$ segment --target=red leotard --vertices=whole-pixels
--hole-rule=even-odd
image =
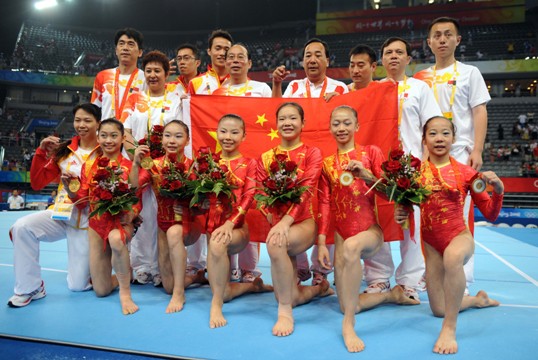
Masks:
[[[469,166],[462,164],[451,158],[451,163],[437,169],[433,164],[427,161],[422,164],[421,172],[423,184],[433,192],[421,206],[421,225],[422,239],[442,254],[453,238],[467,228],[464,218],[463,211],[465,197],[470,188],[472,180],[478,172]],[[499,195],[494,192],[491,198],[487,192],[477,193],[471,191],[471,197],[486,219],[493,221],[497,218],[502,206],[503,194]]]
[[[115,229],[120,230],[122,239],[125,243],[127,234],[120,222],[121,214],[113,216],[108,211],[101,215],[96,215],[89,218],[89,226],[103,239],[105,247],[110,232]],[[97,169],[97,161],[100,157],[96,155],[88,159],[84,164],[81,171],[81,187],[78,191],[74,200],[86,198],[90,198],[90,214],[95,208],[95,204],[96,200],[93,199],[93,192],[95,191],[97,184],[93,179],[93,175]],[[132,163],[129,159],[125,159],[120,153],[116,161],[111,161],[111,163],[116,163],[123,169],[122,178],[128,180],[132,165]],[[139,185],[136,196],[140,199],[143,186],[149,182],[150,178],[150,174],[142,169],[139,175]],[[142,204],[140,200],[136,205],[133,205],[132,210],[137,216],[142,208]],[[76,206],[81,207],[86,207],[86,202],[81,202]]]
[[[231,211],[223,213],[217,227],[222,225],[226,220],[230,220],[235,224],[234,228],[238,228],[242,227],[244,222],[246,213],[252,204],[254,198],[256,183],[256,173],[257,163],[255,160],[238,155],[237,157],[231,158],[221,158],[218,165],[225,165],[228,167],[227,182],[237,187],[233,191],[235,197],[235,201],[232,205]]]
[[[321,179],[319,185],[319,210],[320,226],[319,233],[327,236],[331,214],[334,213],[336,231],[345,239],[349,238],[367,229],[378,222],[374,210],[375,204],[374,191],[370,191],[367,195],[363,195],[371,188],[361,179],[355,178],[349,186],[342,185],[339,179],[348,163],[352,160],[358,160],[377,177],[381,177],[381,165],[383,158],[381,150],[376,146],[371,145],[363,146],[357,145],[354,149],[341,153],[339,152],[324,159]]]
[[[166,233],[170,227],[176,224],[182,224],[182,220],[175,220],[175,215],[173,207],[176,201],[175,199],[160,195],[159,189],[162,181],[162,169],[169,164],[166,156],[154,159],[154,165],[151,170],[152,180],[152,186],[157,199],[158,213],[157,220],[159,229]],[[184,156],[183,157],[183,163],[186,169],[189,169],[193,161]],[[183,210],[188,212],[188,209]]]

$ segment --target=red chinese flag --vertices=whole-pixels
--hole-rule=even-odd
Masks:
[[[284,102],[292,101],[301,105],[305,113],[305,125],[302,136],[302,142],[320,148],[324,156],[332,155],[338,148],[329,130],[330,113],[336,106],[349,105],[357,110],[360,127],[357,137],[357,142],[363,145],[374,144],[380,147],[384,154],[388,154],[390,149],[398,147],[397,116],[398,118],[397,85],[390,82],[373,82],[365,89],[334,97],[328,103],[321,98],[295,98],[291,99],[275,98],[231,97],[222,96],[192,95],[190,99],[190,120],[187,111],[184,116],[186,123],[190,122],[192,145],[193,149],[209,145],[214,152],[221,152],[216,140],[216,130],[219,119],[225,114],[232,113],[242,117],[246,125],[246,140],[241,146],[241,152],[244,156],[257,159],[264,152],[280,144],[276,123],[276,109]],[[389,206],[378,206],[379,221],[384,230],[386,241],[403,239],[398,226],[394,223],[392,214],[386,217],[384,207],[393,211],[393,204]],[[387,226],[388,222],[395,226]],[[253,228],[249,228],[252,236]]]

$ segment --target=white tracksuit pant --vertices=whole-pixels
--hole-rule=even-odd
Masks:
[[[71,226],[68,222],[51,220],[52,210],[47,210],[36,213],[30,214],[19,219],[9,228],[14,248],[14,266],[15,280],[14,293],[19,294],[27,294],[37,289],[41,284],[41,269],[39,261],[40,242],[52,242],[67,239],[68,260],[67,277],[68,288],[73,291],[82,291],[91,289],[89,263],[89,248],[88,231],[84,229],[78,229]]]
[[[142,197],[143,208],[140,214],[143,220],[135,235],[132,239],[130,245],[130,257],[131,265],[135,273],[145,272],[154,275],[159,274],[158,261],[157,238],[157,231],[158,227],[157,220],[157,200],[151,187],[143,192]]]

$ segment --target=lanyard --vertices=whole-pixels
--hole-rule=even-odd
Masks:
[[[151,97],[148,90],[147,94],[148,100],[148,112],[147,129],[148,135],[151,131],[153,122],[152,119],[152,114]],[[165,90],[160,113],[159,124],[164,127],[164,115],[166,111],[166,100],[168,92],[165,86]],[[157,106],[158,104],[160,102],[157,102]]]
[[[407,76],[404,75],[403,85],[398,85],[399,106],[398,115],[398,136],[401,143],[401,132],[400,132],[402,116],[403,116],[403,107],[405,100],[408,96],[407,80]]]
[[[453,77],[451,81],[450,79],[447,83],[452,85],[452,89],[449,104],[449,112],[452,109],[454,102],[456,90],[457,67],[457,61],[454,62]],[[438,90],[437,92],[436,70],[436,66],[433,66],[433,90],[435,98],[438,104],[440,104],[439,99]]]
[[[323,97],[325,93],[327,86],[328,82],[326,77],[323,83],[323,84],[319,97]],[[307,98],[311,98],[312,97],[311,95],[310,84],[309,80],[306,80],[306,96]]]
[[[131,73],[120,104],[119,99],[120,94],[119,87],[119,78],[120,72],[119,68],[116,68],[114,86],[114,106],[113,110],[115,110],[115,116],[117,119],[121,118],[124,106],[129,93],[133,91],[131,87],[134,80],[138,73],[138,69],[136,69]]]

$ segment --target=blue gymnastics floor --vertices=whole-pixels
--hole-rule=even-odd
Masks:
[[[224,309],[229,325],[219,329],[210,329],[208,323],[211,292],[209,286],[187,290],[187,303],[182,313],[164,314],[169,298],[162,290],[149,285],[132,287],[133,297],[141,310],[130,317],[121,314],[117,292],[106,298],[98,298],[91,292],[75,293],[67,290],[65,279],[66,258],[65,241],[41,245],[42,273],[48,296],[21,309],[13,309],[5,305],[13,290],[12,245],[8,236],[9,226],[19,217],[28,213],[1,212],[0,217],[0,303],[0,336],[27,339],[78,346],[121,351],[149,356],[213,359],[274,359],[281,358],[312,359],[345,359],[360,358],[390,359],[407,358],[417,360],[439,358],[431,350],[443,320],[433,317],[428,305],[426,293],[421,294],[422,305],[406,307],[387,305],[357,315],[356,329],[366,345],[365,352],[350,355],[345,349],[340,333],[342,316],[335,296],[320,299],[294,309],[296,325],[294,333],[285,339],[271,336],[271,329],[276,317],[277,306],[272,293],[248,295],[226,304]],[[538,229],[476,228],[476,239],[475,282],[470,289],[473,294],[481,289],[502,303],[501,307],[466,311],[460,314],[458,325],[459,353],[450,357],[456,359],[536,359],[538,351]],[[263,246],[260,264],[264,281],[270,283],[269,259]],[[397,245],[393,244],[394,263],[399,263]],[[10,358],[20,357],[16,349],[10,348]],[[5,341],[0,341],[0,354],[6,354],[2,347],[8,346]],[[36,356],[25,359],[49,358]],[[60,359],[78,358],[66,356]]]

